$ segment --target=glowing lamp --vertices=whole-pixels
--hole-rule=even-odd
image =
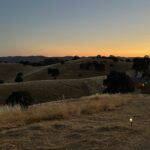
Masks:
[[[132,128],[133,121],[132,117],[131,119],[130,117],[129,121],[131,125]]]

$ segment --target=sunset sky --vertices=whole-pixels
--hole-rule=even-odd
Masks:
[[[75,55],[86,56],[99,54],[103,55],[132,56],[139,56],[150,55],[150,0],[0,0],[0,56],[29,55],[61,56],[70,55]]]

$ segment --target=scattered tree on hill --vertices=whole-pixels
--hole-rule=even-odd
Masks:
[[[92,68],[93,68],[97,71],[101,71],[105,70],[105,65],[102,63],[96,62],[98,61],[94,61],[92,62],[81,63],[80,65],[80,69],[84,69],[89,70]]]
[[[78,77],[82,77],[83,76],[80,72],[78,75]]]
[[[101,57],[101,55],[97,55],[96,58],[100,59]]]
[[[87,62],[85,65],[86,70],[90,70],[90,68],[92,64],[91,62]]]
[[[106,87],[106,90],[105,88],[104,93],[112,93],[110,94],[119,93],[124,93],[133,92],[134,90],[134,84],[129,76],[125,73],[114,71],[112,71],[107,77],[107,79],[103,81],[103,83]]]
[[[113,60],[113,62],[118,62],[119,60],[119,58],[112,55],[111,55],[107,58]]]
[[[0,84],[3,84],[4,82],[4,80],[0,80]]]
[[[50,68],[48,70],[48,74],[52,74],[50,75],[54,77],[55,80],[60,73],[58,69],[54,69]]]
[[[113,67],[115,65],[111,64],[110,63],[110,67]]]
[[[148,74],[149,74],[150,59],[150,58],[145,56],[144,58],[136,58],[132,61],[134,62],[132,68],[135,72],[135,76],[138,76],[136,75],[140,72],[144,75],[141,77],[143,77]]]
[[[84,63],[80,63],[80,69],[84,69],[85,68],[85,64]]]
[[[20,105],[22,109],[23,108],[28,108],[29,105],[32,105],[34,100],[31,96],[29,92],[23,91],[15,91],[17,92],[13,92],[6,100],[6,104],[11,106]]]
[[[15,79],[15,82],[23,82],[23,73],[21,72],[19,73],[18,73]]]
[[[104,71],[105,69],[105,64],[97,62],[98,61],[94,61],[93,63],[95,70],[100,71]]]
[[[30,65],[30,62],[28,61],[21,61],[18,63],[25,65]]]
[[[129,58],[124,61],[128,62],[132,62],[132,59],[129,59]]]
[[[136,71],[140,71],[143,72],[147,70],[148,70],[150,63],[150,59],[148,58],[136,58],[132,61],[134,61],[132,68],[133,69]]]
[[[62,66],[65,62],[63,59],[61,62]]]
[[[80,59],[80,57],[79,56],[75,56],[71,59],[74,60]]]

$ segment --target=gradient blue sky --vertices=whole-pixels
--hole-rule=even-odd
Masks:
[[[142,56],[146,54],[149,55],[150,53],[150,0],[0,0],[0,56],[17,55],[42,55],[53,56],[76,55],[95,55],[99,54],[104,55],[110,55],[110,54],[123,56]]]

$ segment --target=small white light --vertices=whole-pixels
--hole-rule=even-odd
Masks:
[[[131,122],[133,122],[133,119],[131,118],[128,120]]]
[[[129,120],[131,126],[132,128],[133,120],[131,117]]]

